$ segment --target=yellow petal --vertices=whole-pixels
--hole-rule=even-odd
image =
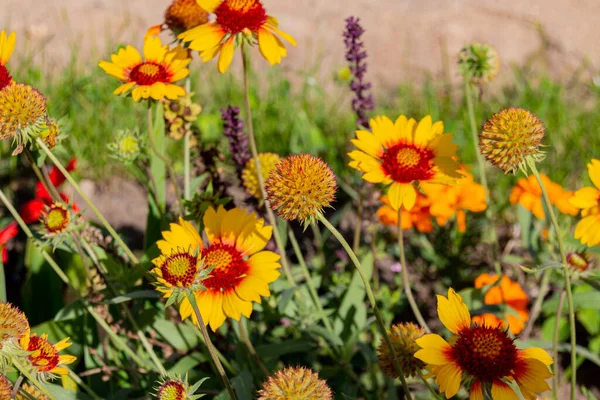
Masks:
[[[137,65],[142,64],[142,59],[140,54],[137,49],[129,45],[124,48],[120,49],[117,53],[112,55],[111,58],[112,63],[118,66],[122,67],[126,69],[130,69]]]
[[[0,65],[6,65],[12,54],[16,43],[16,32],[12,32],[8,37],[4,29],[0,33]]]
[[[168,46],[163,46],[160,39],[157,35],[156,37],[150,37],[145,41],[144,46],[144,56],[146,61],[150,61],[158,63],[162,62],[168,50]]]
[[[594,207],[598,203],[598,199],[600,195],[600,191],[596,190],[595,188],[589,187],[585,187],[576,191],[569,201],[572,205],[578,208],[583,209]]]
[[[430,142],[429,146],[434,150],[436,157],[454,157],[458,148],[458,145],[452,143],[453,135],[451,134],[442,134],[434,137],[434,139]]]
[[[460,389],[461,379],[461,370],[459,366],[453,363],[450,363],[436,368],[436,378],[435,383],[440,387],[440,391],[445,394],[446,398],[448,399],[456,395]]]
[[[226,32],[222,29],[220,25],[213,23],[209,23],[194,28],[179,35],[178,38],[185,42],[191,42],[189,46],[192,50],[196,50],[201,53],[211,49],[220,44],[225,36]]]
[[[396,211],[403,206],[408,212],[412,209],[416,201],[416,191],[414,187],[410,184],[405,184],[394,182],[390,187],[388,192],[388,196],[390,201],[390,206]]]
[[[438,304],[437,309],[440,320],[449,331],[457,335],[461,330],[470,326],[471,322],[470,314],[468,309],[460,295],[455,292],[453,288],[449,288],[448,293],[448,298],[437,294]]]
[[[271,32],[264,28],[259,28],[258,33],[258,37],[259,49],[264,58],[272,65],[280,63],[282,59],[278,44],[275,37]]]
[[[542,393],[551,389],[545,379],[552,377],[552,374],[543,362],[533,358],[521,359],[513,372],[513,376],[522,390],[522,392],[537,393]]]
[[[126,94],[131,88],[135,86],[136,83],[134,82],[128,82],[118,87],[113,93],[117,95]]]
[[[225,315],[239,321],[242,314],[247,317],[249,317],[251,313],[252,309],[252,303],[247,301],[242,300],[232,289],[224,293],[223,302],[223,310]]]
[[[221,4],[223,0],[196,0],[197,3],[201,8],[210,13],[214,12],[217,7]]]
[[[54,346],[57,351],[61,351],[71,346],[72,344],[73,343],[69,343],[69,337],[68,337],[55,344]]]
[[[364,152],[358,150],[354,150],[347,154],[352,160],[357,161],[356,166],[351,166],[358,170],[364,172],[369,172],[373,170],[381,170],[381,164],[378,160]]]
[[[194,311],[189,301],[186,296],[180,303],[179,312],[182,320],[184,320],[192,315]],[[197,320],[194,316],[193,320],[197,323]]]
[[[59,364],[62,365],[67,365],[72,363],[76,361],[77,359],[77,357],[70,355],[60,355],[59,358]]]
[[[589,176],[594,185],[600,190],[600,160],[596,159],[592,159],[590,163],[586,166],[588,166],[588,170]]]
[[[548,353],[548,352],[541,348],[537,347],[530,348],[524,349],[519,350],[519,356],[523,358],[530,358],[539,360],[547,366],[553,364],[553,359]]]
[[[151,90],[151,94],[150,95],[153,99],[158,100],[164,99],[166,90],[166,86],[164,83],[160,82],[156,82],[150,86]]]
[[[600,214],[595,214],[583,218],[577,225],[575,231],[575,238],[581,240],[581,243],[586,245],[590,247],[594,246],[600,242]]]
[[[386,116],[377,116],[370,120],[370,124],[373,134],[378,141],[380,143],[385,147],[389,147],[393,145],[398,140],[399,136],[399,132],[396,128],[393,122]]]
[[[102,61],[97,65],[102,69],[108,74],[120,80],[124,81],[128,79],[128,74],[126,70],[122,67],[107,61]]]
[[[69,374],[69,370],[65,369],[67,368],[60,367],[56,367],[50,371],[53,373],[59,375],[67,375]]]
[[[180,86],[173,84],[167,84],[164,90],[165,90],[165,95],[168,99],[172,100],[176,100],[177,98],[185,96],[185,90]]]
[[[268,27],[271,30],[294,46],[298,45],[297,44],[295,39],[290,35],[282,31],[277,28],[277,25],[269,24]]]
[[[484,397],[481,382],[479,381],[474,381],[471,387],[469,400],[484,400]]]
[[[142,96],[143,92],[142,87],[138,86],[134,88],[131,94],[134,101],[137,102],[142,98]]]
[[[420,120],[415,131],[414,135],[413,142],[418,145],[425,145],[436,136],[436,131],[432,130],[433,125],[431,116],[427,114],[427,116]]]
[[[218,69],[221,74],[225,73],[231,64],[233,57],[235,48],[234,43],[235,36],[233,36],[225,42],[221,48],[218,63]]]
[[[492,399],[513,400],[519,400],[519,398],[512,388],[505,383],[497,380],[492,383],[491,393]]]
[[[417,339],[416,338],[416,343],[422,348],[416,352],[414,356],[428,364],[439,365],[447,364],[452,361],[447,355],[451,348],[450,344],[447,342],[440,336],[436,334],[427,334]]]
[[[270,296],[270,293],[267,282],[253,276],[246,276],[241,283],[238,284],[235,289],[240,298],[246,301],[250,301],[261,302],[261,296],[266,297]]]

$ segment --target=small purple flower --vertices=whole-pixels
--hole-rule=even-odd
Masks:
[[[402,271],[402,265],[398,262],[396,262],[391,265],[390,269],[392,272],[399,273]]]
[[[371,83],[365,81],[364,77],[367,69],[367,65],[364,61],[367,57],[367,53],[364,49],[364,44],[360,39],[364,31],[363,27],[359,24],[360,18],[350,17],[346,19],[346,28],[343,35],[345,40],[346,52],[346,59],[349,63],[349,67],[353,77],[349,88],[354,92],[355,97],[352,101],[352,107],[357,116],[357,125],[360,127],[369,128],[369,121],[367,115],[367,110],[373,110],[374,106],[372,95],[367,92],[371,87]]]
[[[245,166],[248,161],[252,158],[249,149],[249,139],[244,130],[244,122],[239,117],[240,112],[239,107],[228,106],[226,109],[221,109],[221,118],[223,122],[224,130],[224,135],[229,139],[229,149],[232,155],[233,160],[237,165],[238,172],[240,172]]]

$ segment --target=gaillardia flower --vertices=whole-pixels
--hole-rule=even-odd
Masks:
[[[145,146],[144,140],[137,130],[120,130],[115,133],[115,139],[107,146],[110,151],[110,156],[122,162],[126,165],[133,163],[139,157],[143,156],[143,150]]]
[[[464,47],[459,54],[459,70],[462,75],[471,82],[477,84],[487,83],[493,79],[498,73],[500,65],[500,61],[496,50],[487,44],[473,43]]]
[[[600,160],[592,158],[591,163],[587,164],[589,176],[595,187],[585,187],[576,191],[574,196],[570,201],[571,204],[581,210],[581,216],[583,217],[576,227],[575,234],[575,238],[580,240],[582,244],[592,247],[600,243]]]
[[[591,269],[593,261],[591,255],[585,252],[580,251],[578,252],[571,252],[567,254],[566,258],[568,266],[573,270],[582,273],[588,272]]]
[[[126,94],[132,89],[131,95],[134,101],[151,98],[155,100],[160,100],[166,97],[173,100],[185,95],[185,90],[174,83],[188,76],[189,71],[186,67],[191,61],[186,50],[179,46],[170,50],[168,46],[162,44],[159,37],[146,37],[144,45],[144,61],[136,49],[129,45],[112,55],[111,62],[102,61],[98,64],[106,73],[118,79],[124,83],[113,92],[117,95]]]
[[[153,26],[147,32],[146,37],[158,35],[163,29],[168,29],[172,31],[175,36],[203,24],[208,23],[208,13],[199,6],[195,0],[173,0],[165,12],[164,19],[164,23],[159,25]]]
[[[19,391],[16,396],[16,400],[31,400],[32,398],[38,400],[50,400],[49,397],[44,394],[40,391],[34,386],[28,383],[23,383],[21,386]]]
[[[6,65],[12,54],[16,43],[16,35],[13,31],[10,35],[7,35],[6,31],[2,30],[0,33],[0,90],[4,89],[7,86],[12,82],[12,78],[7,68],[6,69]]]
[[[68,207],[60,202],[54,202],[42,212],[41,221],[43,228],[45,237],[50,237],[57,236],[65,232],[68,228],[71,221],[71,216]]]
[[[425,363],[419,359],[415,358],[414,354],[421,348],[417,345],[416,340],[425,334],[425,329],[411,322],[406,322],[393,325],[388,333],[396,354],[406,377],[416,377],[425,366]],[[393,364],[393,358],[383,338],[381,338],[380,343],[377,349],[379,364],[384,373],[390,377],[396,379],[400,379]]]
[[[198,51],[204,62],[211,60],[219,53],[218,68],[219,72],[223,73],[227,71],[232,61],[236,45],[245,40],[250,44],[258,43],[259,49],[264,58],[272,65],[281,63],[282,57],[287,56],[287,51],[283,43],[276,34],[295,46],[296,42],[290,35],[279,30],[277,19],[266,14],[266,10],[260,0],[196,0],[200,7],[207,11],[215,14],[216,21],[202,25],[183,33],[177,37],[184,42],[190,42],[189,47]]]
[[[417,196],[415,204],[411,210],[409,211],[402,207],[401,212],[401,225],[402,230],[408,230],[414,227],[420,232],[429,233],[433,231],[433,225],[432,216],[430,212],[431,200],[429,197],[417,192]],[[378,209],[376,213],[381,223],[388,226],[393,226],[397,227],[398,223],[398,211],[394,210],[390,205],[389,198],[387,195],[383,195],[380,199],[380,201],[385,204]]]
[[[302,222],[305,226],[322,213],[325,207],[330,207],[335,198],[337,183],[334,173],[324,161],[317,157],[307,154],[288,156],[281,160],[270,173],[265,182],[266,195],[271,208],[280,216],[287,220],[297,220]]]
[[[356,131],[357,138],[351,141],[358,149],[348,154],[351,159],[350,166],[364,173],[363,179],[369,182],[391,185],[388,193],[390,204],[395,211],[403,206],[409,211],[416,203],[417,192],[413,185],[424,182],[447,184],[452,184],[463,175],[458,174],[459,165],[453,158],[458,147],[452,143],[452,134],[444,134],[443,122],[432,123],[432,118],[428,115],[418,123],[413,119],[408,119],[402,115],[394,122],[382,115],[370,121],[372,132],[361,130]]]
[[[4,350],[6,345],[17,344],[29,331],[29,323],[25,315],[16,307],[9,303],[0,302],[0,350]]]
[[[479,325],[494,326],[500,326],[505,329],[509,329],[512,334],[517,335],[524,329],[525,324],[529,319],[529,315],[528,306],[529,300],[527,295],[519,284],[511,280],[504,274],[499,285],[494,285],[485,293],[484,300],[484,305],[499,305],[504,304],[512,309],[505,312],[502,318],[498,318],[495,314],[489,313],[473,316],[472,321]],[[487,273],[483,273],[476,278],[474,284],[475,288],[479,289],[491,284],[496,283],[498,279],[498,275],[491,275]]]
[[[63,366],[73,363],[77,357],[70,355],[60,355],[59,352],[69,347],[73,343],[69,343],[69,338],[64,339],[54,345],[49,342],[47,333],[40,336],[28,333],[21,339],[20,343],[23,349],[29,352],[28,359],[30,365],[40,380],[45,381],[53,378],[57,375],[69,375],[69,370]]]
[[[254,159],[250,159],[246,164],[244,169],[242,170],[241,177],[245,188],[248,194],[257,199],[262,200],[262,194],[258,179],[258,175],[256,169],[256,164]],[[275,168],[276,164],[280,162],[281,158],[276,153],[260,153],[258,156],[262,178],[266,180],[268,177],[270,172]]]
[[[258,393],[259,397],[258,400],[333,400],[333,393],[324,380],[319,379],[318,374],[304,367],[289,367],[278,371],[265,382],[262,388]]]
[[[518,180],[509,197],[511,204],[519,204],[531,212],[537,219],[545,219],[545,214],[542,199],[542,190],[537,180],[534,175],[529,175],[527,179],[521,178]],[[570,204],[569,200],[573,197],[573,193],[566,191],[558,184],[552,181],[544,174],[539,175],[548,193],[551,204],[555,204],[562,213],[572,215],[577,215],[578,209]]]
[[[162,378],[156,390],[155,397],[159,400],[195,400],[205,396],[201,394],[195,395],[196,391],[207,378],[205,378],[194,385],[195,386],[190,387],[187,381],[187,377],[184,379],[177,377],[166,376]]]
[[[12,82],[0,91],[0,140],[12,138],[17,142],[17,146],[13,153],[15,155],[21,153],[26,145],[32,141],[45,127],[47,116],[46,100],[42,94],[31,86],[19,83]]]
[[[515,173],[519,169],[524,171],[526,166],[526,158],[531,157],[536,161],[540,161],[546,156],[538,149],[545,134],[545,130],[542,121],[535,115],[524,109],[511,107],[500,111],[485,123],[479,136],[481,153],[494,165],[500,168],[506,173]]]
[[[13,387],[11,382],[9,381],[5,375],[0,374],[0,399],[11,399]]]
[[[450,287],[447,298],[438,294],[438,311],[439,317],[444,326],[455,335],[448,342],[436,334],[427,334],[415,341],[422,348],[415,353],[415,357],[427,363],[427,367],[436,378],[435,382],[448,399],[457,394],[462,381],[470,382],[470,400],[484,400],[484,392],[490,393],[493,399],[518,400],[518,396],[506,382],[516,382],[525,400],[535,400],[538,394],[551,389],[545,380],[553,376],[547,367],[553,363],[553,359],[541,348],[518,349],[506,331],[497,326],[480,325],[472,323],[470,312],[460,296]]]

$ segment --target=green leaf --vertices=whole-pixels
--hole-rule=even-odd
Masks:
[[[104,302],[106,304],[118,304],[136,299],[146,299],[148,298],[152,299],[156,299],[161,297],[160,293],[153,290],[144,290],[142,291],[138,291],[123,295],[115,297]]]
[[[545,320],[542,326],[541,335],[542,339],[552,342],[555,331],[555,327],[556,317],[552,316]],[[570,335],[568,323],[566,317],[561,317],[559,324],[559,341],[564,341],[568,339]]]
[[[54,318],[54,321],[62,321],[71,320],[83,316],[86,312],[85,308],[80,300],[77,300],[58,311]]]
[[[65,389],[60,386],[53,384],[47,384],[48,391],[57,399],[64,400],[92,400],[87,394],[81,392],[77,392]]]
[[[341,338],[334,333],[331,332],[327,329],[319,325],[311,325],[307,330],[307,331],[325,339],[333,346],[343,346],[344,344]]]
[[[315,345],[314,341],[306,339],[292,339],[279,343],[267,344],[256,346],[256,352],[265,358],[269,358],[278,359],[284,355],[296,353],[308,353],[314,349]]]
[[[588,291],[590,292],[573,293],[573,302],[575,310],[587,309],[600,310],[600,292],[592,291]],[[558,306],[558,297],[556,296],[550,300],[545,302],[542,309],[545,314],[555,313]],[[563,313],[569,308],[566,301],[563,308]]]
[[[587,308],[587,309],[578,310],[576,314],[577,320],[583,325],[590,335],[597,335],[600,331],[600,313],[596,310]]]
[[[199,344],[199,338],[195,328],[181,323],[176,323],[165,320],[158,320],[154,323],[153,327],[162,338],[168,343],[179,350],[185,352],[192,350]]]
[[[208,357],[202,353],[198,352],[194,352],[181,358],[177,362],[173,367],[169,369],[169,374],[177,374],[184,375],[189,371],[193,369],[200,364],[209,361]]]
[[[239,400],[252,400],[252,394],[254,393],[253,386],[253,378],[251,373],[247,370],[243,370],[240,374],[232,379],[231,382],[235,392]]]

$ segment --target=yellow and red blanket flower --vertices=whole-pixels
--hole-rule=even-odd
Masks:
[[[364,173],[363,179],[369,182],[391,185],[388,194],[391,206],[396,210],[403,206],[409,211],[416,203],[417,192],[413,185],[425,182],[447,184],[452,184],[462,176],[458,173],[459,165],[453,158],[457,149],[457,145],[452,144],[452,134],[443,134],[444,128],[442,121],[433,123],[431,117],[427,116],[417,123],[415,119],[408,119],[402,114],[395,123],[383,115],[370,120],[370,124],[373,133],[365,130],[356,130],[357,138],[351,141],[358,149],[348,154],[351,159],[350,166]]]
[[[585,187],[576,191],[574,197],[570,199],[570,204],[581,210],[581,216],[583,217],[576,227],[575,234],[575,239],[580,239],[581,243],[591,247],[600,243],[600,159],[592,159],[587,166],[590,179],[595,187]]]
[[[11,34],[7,35],[6,31],[3,29],[0,33],[0,90],[1,90],[10,84],[12,80],[12,78],[6,66],[14,50],[16,42],[16,35],[13,31]]]
[[[531,212],[537,219],[545,219],[545,214],[542,201],[542,190],[535,176],[529,175],[527,179],[520,178],[510,194],[509,200],[513,205],[518,203]],[[541,179],[548,193],[551,204],[555,204],[562,213],[572,215],[577,215],[578,209],[569,203],[569,199],[573,196],[573,192],[566,191],[558,184],[550,180],[548,176],[544,174],[540,174]]]
[[[182,258],[190,259],[188,263],[180,262],[185,268],[172,268],[173,273],[181,271],[179,282],[172,276],[169,283],[173,286],[178,282],[187,284],[188,278],[184,271],[193,273],[197,260],[192,260],[190,256],[195,253],[202,261],[204,266],[213,268],[207,278],[203,279],[201,283],[206,290],[195,290],[195,298],[204,321],[215,331],[222,325],[227,317],[239,320],[242,315],[249,317],[252,311],[252,302],[260,302],[262,297],[270,296],[268,284],[275,281],[279,276],[279,255],[270,251],[263,251],[272,234],[272,227],[264,225],[264,220],[257,217],[256,213],[249,213],[245,210],[237,208],[227,211],[222,206],[216,211],[210,207],[206,212],[203,219],[208,244],[203,244],[199,234],[191,224],[171,224],[171,231],[163,232],[164,240],[157,242],[163,258],[181,253]],[[197,324],[198,322],[189,301],[185,298],[180,304],[180,312],[182,319],[190,317]],[[162,280],[167,280],[163,272]]]
[[[437,334],[427,334],[415,341],[422,348],[415,353],[415,357],[427,363],[427,367],[436,378],[435,382],[448,399],[456,395],[463,380],[472,382],[470,389],[470,400],[484,400],[484,391],[490,394],[493,399],[516,400],[520,398],[507,383],[515,380],[525,400],[536,400],[536,394],[551,390],[546,380],[552,376],[547,366],[553,364],[553,359],[545,350],[538,348],[518,349],[505,330],[497,326],[480,325],[472,323],[470,312],[460,296],[450,287],[447,298],[438,294],[438,315],[444,326],[455,335],[447,341]]]
[[[431,200],[430,212],[440,226],[444,226],[454,215],[457,221],[458,231],[462,233],[466,232],[466,211],[475,212],[483,212],[487,207],[485,189],[482,185],[475,182],[472,175],[463,168],[461,171],[463,178],[458,181],[456,185],[437,185],[424,183],[420,186]]]
[[[40,380],[44,381],[57,375],[69,375],[69,370],[63,366],[73,363],[77,358],[71,355],[60,355],[59,352],[65,349],[72,345],[67,337],[54,345],[49,342],[47,333],[40,336],[28,332],[20,341],[21,347],[30,353],[28,356],[28,361]]]
[[[524,329],[525,324],[529,319],[529,315],[528,306],[529,300],[527,295],[519,284],[511,280],[504,274],[501,280],[500,285],[492,286],[486,293],[484,297],[484,304],[489,305],[499,305],[504,304],[513,308],[505,312],[502,319],[491,313],[487,313],[471,317],[472,321],[478,325],[495,326],[500,326],[505,329],[509,329],[512,334],[517,335]],[[474,284],[475,288],[479,289],[498,281],[498,276],[484,273],[476,278]]]
[[[264,58],[272,65],[280,63],[287,54],[285,46],[279,37],[284,39],[296,47],[296,41],[292,36],[278,29],[278,22],[276,18],[269,16],[260,0],[196,0],[199,6],[210,13],[214,13],[216,17],[215,21],[197,27],[179,35],[178,38],[184,42],[191,42],[189,48],[198,51],[204,62],[211,60],[219,53],[218,68],[220,73],[226,72],[232,62],[235,48],[241,41],[246,40],[251,44],[258,43],[259,49]]]
[[[430,198],[418,192],[415,204],[411,210],[406,210],[406,208],[402,207],[401,214],[401,225],[402,230],[408,230],[414,227],[420,232],[429,233],[433,231],[433,226],[432,217],[430,211],[431,202]],[[383,195],[380,199],[380,201],[385,204],[379,208],[376,213],[381,223],[388,226],[398,226],[398,211],[393,209],[390,205],[389,198],[387,195]]]
[[[155,100],[160,100],[166,97],[169,99],[174,100],[185,95],[185,90],[174,83],[189,75],[189,69],[186,68],[191,60],[186,50],[179,46],[170,50],[168,45],[163,45],[159,37],[150,36],[145,39],[144,48],[144,61],[137,49],[129,45],[112,55],[111,62],[103,61],[98,64],[106,73],[118,79],[124,83],[113,92],[117,95],[126,94],[132,89],[131,95],[134,101],[151,98]]]

